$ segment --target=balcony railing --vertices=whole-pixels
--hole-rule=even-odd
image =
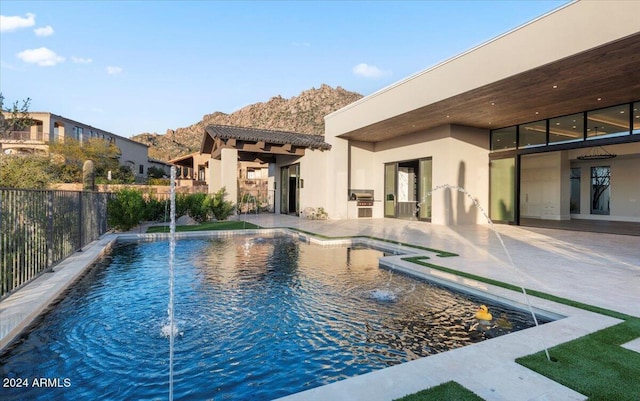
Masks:
[[[43,132],[39,130],[38,132],[32,132],[27,130],[25,131],[12,131],[0,137],[0,140],[7,141],[18,141],[25,142],[29,141],[38,142],[44,142],[44,137]]]

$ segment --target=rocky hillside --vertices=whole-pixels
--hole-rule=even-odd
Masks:
[[[303,91],[300,95],[287,99],[277,96],[267,101],[246,106],[230,114],[219,112],[205,115],[201,121],[185,128],[169,129],[164,135],[155,133],[145,133],[134,136],[130,139],[150,145],[149,156],[155,158],[166,161],[179,156],[198,151],[201,144],[204,127],[210,124],[218,124],[269,129],[277,129],[307,134],[324,135],[324,116],[349,104],[361,98],[360,94],[348,91],[340,87],[334,88],[324,84],[320,88]]]

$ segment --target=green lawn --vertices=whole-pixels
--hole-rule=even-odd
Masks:
[[[204,231],[217,230],[236,230],[262,228],[261,227],[251,223],[240,221],[221,221],[217,222],[209,222],[196,225],[176,226],[176,232]],[[169,233],[169,226],[152,226],[147,229],[146,233]]]
[[[589,401],[638,401],[640,397],[640,354],[619,346],[640,336],[640,318],[630,318],[624,322],[552,348],[549,351],[553,362],[549,362],[543,352],[516,359],[516,362],[580,393],[588,396]]]
[[[483,401],[483,399],[474,393],[454,381],[450,381],[440,385],[408,395],[396,400],[397,401]]]

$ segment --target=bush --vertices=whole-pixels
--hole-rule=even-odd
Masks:
[[[176,216],[188,215],[199,223],[206,221],[209,211],[206,205],[207,194],[203,193],[197,193],[193,194],[178,194],[176,197]]]
[[[154,166],[152,166],[147,169],[147,177],[151,179],[156,179],[167,178],[167,173],[161,168]]]
[[[108,201],[107,208],[107,216],[110,227],[126,231],[136,226],[143,220],[145,213],[145,202],[141,191],[134,189],[123,188],[117,192],[115,196]]]
[[[227,195],[225,186],[217,192],[212,196],[209,195],[205,200],[206,209],[211,212],[218,221],[226,220],[229,216],[233,214],[235,209],[235,205],[232,202],[224,200]]]
[[[48,158],[37,156],[0,155],[0,187],[35,189],[44,189],[51,181],[53,176],[52,169]]]
[[[125,184],[130,184],[135,182],[135,176],[131,168],[126,166],[119,166],[117,171],[113,175],[113,179],[117,182]]]
[[[149,178],[148,181],[148,185],[168,186],[170,185],[170,179],[164,178]]]
[[[149,221],[165,221],[165,216],[168,221],[169,217],[170,209],[169,200],[159,200],[151,195],[145,202],[144,209],[144,220]]]

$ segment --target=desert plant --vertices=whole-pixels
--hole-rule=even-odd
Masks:
[[[164,221],[166,216],[168,219],[169,209],[168,200],[160,200],[151,195],[145,200],[143,218],[147,221]]]
[[[115,196],[109,199],[107,206],[107,213],[108,223],[110,227],[126,231],[139,224],[143,219],[145,215],[145,202],[141,191],[135,189],[123,188],[116,192]]]
[[[212,196],[210,195],[206,197],[205,204],[206,208],[213,214],[216,220],[221,221],[226,219],[233,214],[235,209],[235,205],[231,202],[225,200],[226,196],[228,195],[225,187],[223,187]]]
[[[18,188],[39,189],[46,188],[52,178],[53,174],[51,165],[47,157],[33,156],[26,157],[17,155],[0,155],[0,187]]]
[[[194,194],[178,194],[176,197],[176,216],[187,215],[199,222],[206,221],[209,211],[206,202],[207,194],[203,193],[196,193]]]

